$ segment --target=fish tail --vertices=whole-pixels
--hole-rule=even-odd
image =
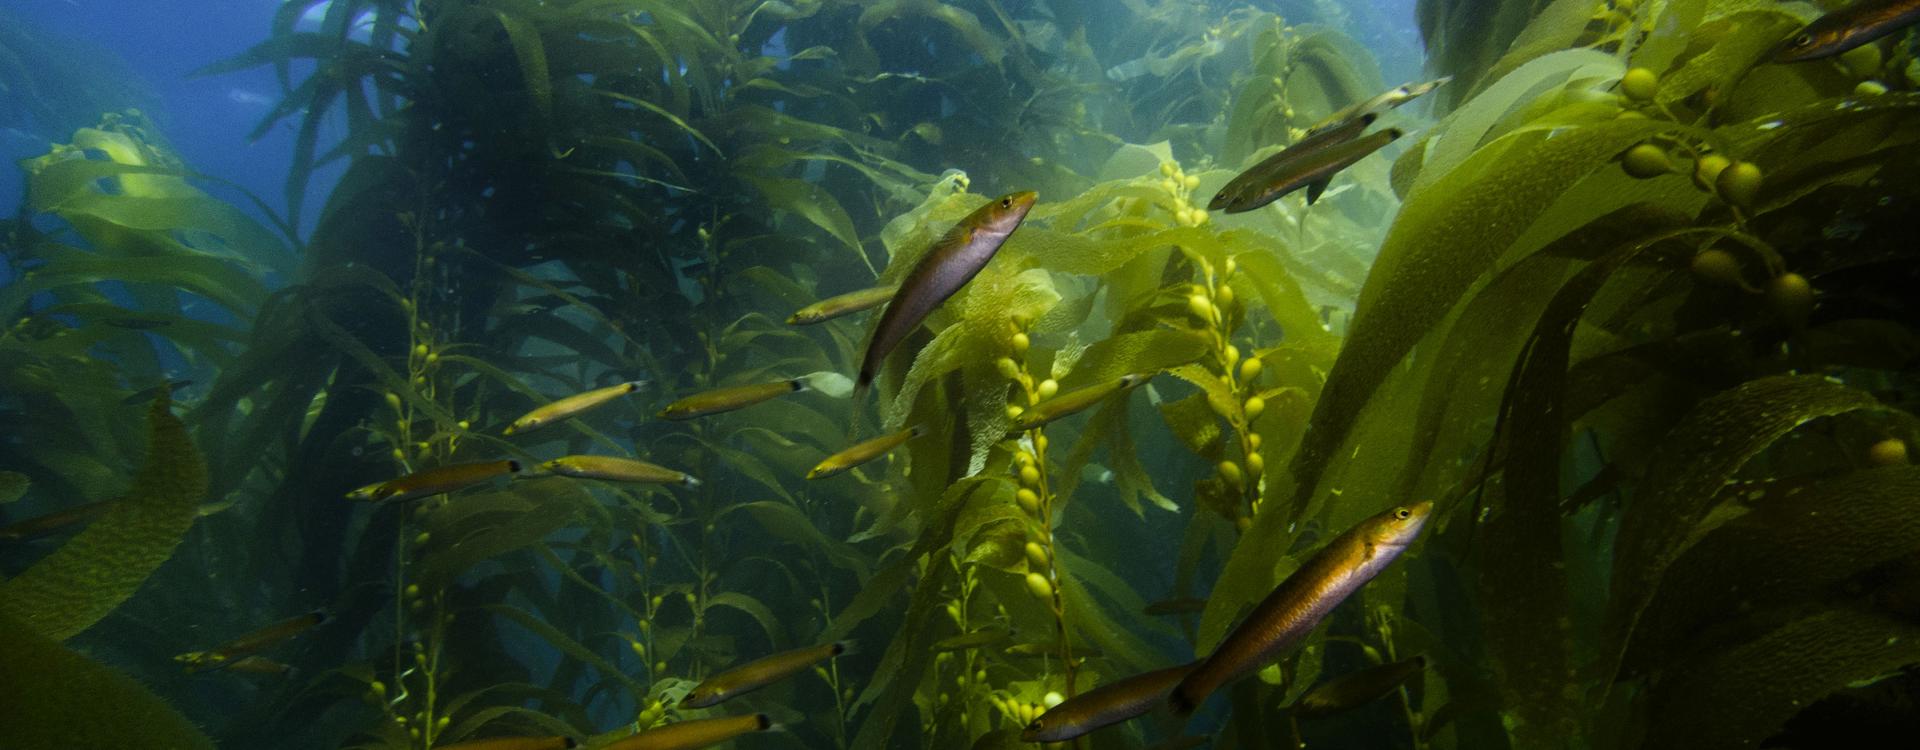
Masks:
[[[830,655],[835,657],[858,653],[858,641],[854,639],[843,639],[832,644],[830,650]]]
[[[780,725],[775,724],[769,715],[764,713],[758,713],[754,715],[757,726],[755,731],[776,731],[785,729]]]
[[[691,475],[683,475],[681,482],[683,486],[690,489],[698,487],[703,483],[699,479]]]
[[[635,379],[624,383],[626,393],[632,393],[645,388],[649,386],[649,381],[642,379]]]
[[[811,389],[805,378],[794,378],[788,382],[793,392],[804,392]]]
[[[509,459],[506,461],[508,473],[517,474],[523,471],[523,466],[520,461],[513,459]]]

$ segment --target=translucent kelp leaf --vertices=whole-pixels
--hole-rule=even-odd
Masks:
[[[1763,613],[1771,607],[1814,604],[1855,576],[1920,550],[1920,515],[1914,512],[1913,499],[1920,496],[1920,467],[1896,466],[1852,472],[1843,476],[1789,489],[1786,496],[1764,500],[1750,511],[1716,528],[1674,562],[1634,631],[1627,667],[1633,669],[1656,666],[1726,638],[1715,637],[1716,628],[1738,613]]]
[[[630,677],[617,666],[532,613],[520,608],[504,604],[484,604],[481,609],[499,615],[505,619],[518,625],[551,645],[560,652],[598,671],[603,678],[616,680],[628,690],[631,697],[637,698],[649,694],[645,687]]]
[[[980,565],[1012,573],[1025,573],[1027,568],[1024,546],[1030,536],[1027,529],[1030,522],[1023,518],[1000,518],[981,526],[969,535],[963,560],[967,563]]]
[[[818,184],[796,179],[765,177],[748,177],[771,207],[796,214],[824,230],[841,242],[865,265],[870,275],[878,275],[861,246],[851,218],[837,200]]]
[[[126,495],[63,546],[15,578],[0,583],[0,615],[13,618],[46,637],[60,642],[87,629],[135,593],[150,574],[169,558],[193,522],[207,486],[206,467],[182,423],[172,415],[170,398],[162,391],[149,410],[149,454]]]
[[[1137,623],[1134,618],[1147,604],[1137,593],[1135,585],[1095,562],[1056,545],[1055,552],[1063,570],[1061,594],[1073,625],[1072,632],[1094,646],[1106,657],[1133,671],[1144,671],[1162,666],[1169,661],[1134,631],[1144,629],[1169,640],[1177,634],[1163,622]]]
[[[857,24],[859,37],[864,45],[875,27],[888,21],[913,17],[925,18],[948,25],[970,49],[991,65],[999,66],[1006,52],[999,40],[984,29],[977,16],[967,10],[931,0],[882,0],[866,7],[859,17]]]
[[[1760,61],[1790,32],[1803,25],[1799,19],[1780,11],[1770,10],[1743,12],[1713,23],[1732,25],[1709,50],[1688,59],[1675,70],[1660,78],[1655,101],[1663,105],[1672,106],[1701,90],[1709,87],[1728,88],[1748,69]]]
[[[1150,144],[1124,144],[1113,153],[1103,165],[1095,177],[1098,182],[1130,179],[1147,175],[1157,175],[1161,164],[1175,162],[1169,140]]]
[[[1670,126],[1630,119],[1572,128],[1548,138],[1535,133],[1514,135],[1495,168],[1464,168],[1411,195],[1399,214],[1361,297],[1346,346],[1340,352],[1316,407],[1312,426],[1290,464],[1299,496],[1312,492],[1330,454],[1346,439],[1362,408],[1398,362],[1459,299],[1553,199],[1593,170],[1608,165],[1622,150]]]
[[[732,506],[722,512],[722,516],[738,511],[745,511],[770,533],[794,543],[810,547],[826,556],[830,562],[855,574],[858,580],[864,583],[871,573],[867,557],[850,545],[827,536],[798,507],[773,501],[758,501]]]
[[[1503,480],[1488,493],[1498,499],[1482,526],[1485,544],[1477,544],[1480,600],[1488,603],[1482,613],[1487,643],[1505,700],[1515,716],[1507,723],[1518,744],[1536,743],[1582,731],[1572,718],[1579,713],[1578,696],[1562,688],[1577,681],[1572,673],[1573,614],[1568,593],[1567,562],[1563,553],[1563,515],[1560,509],[1562,447],[1566,441],[1565,385],[1572,340],[1586,309],[1618,268],[1655,243],[1650,240],[1620,243],[1622,231],[1650,234],[1685,223],[1685,218],[1638,206],[1616,213],[1563,240],[1563,244],[1582,241],[1614,244],[1616,248],[1581,270],[1554,294],[1537,316],[1521,313],[1521,319],[1535,321],[1512,369],[1500,408],[1499,447],[1504,447],[1507,468]],[[1538,254],[1522,265],[1553,257]]]
[[[1612,56],[1592,50],[1562,50],[1530,60],[1479,94],[1436,126],[1428,137],[1427,155],[1410,197],[1417,199],[1418,194],[1464,163],[1483,145],[1494,128],[1514,110],[1573,79],[1595,77],[1616,78],[1624,72],[1624,65]]]
[[[519,706],[499,705],[484,708],[462,717],[460,721],[451,725],[442,736],[449,742],[457,742],[473,735],[481,729],[497,723],[514,727],[514,732],[510,736],[533,736],[542,734],[554,736],[577,736],[579,730],[563,721],[535,710]],[[453,710],[447,710],[442,715],[453,716]]]
[[[23,497],[30,485],[30,479],[27,475],[11,471],[0,471],[0,504],[12,503]]]
[[[1801,425],[1813,419],[1858,411],[1885,409],[1872,395],[1817,376],[1774,376],[1752,381],[1707,398],[1687,413],[1656,449],[1647,474],[1645,495],[1638,495],[1622,521],[1616,545],[1612,584],[1614,608],[1609,624],[1608,649],[1623,649],[1645,605],[1652,599],[1669,565],[1688,547],[1691,534],[1712,509],[1719,488],[1752,458]]]
[[[141,747],[189,750],[214,747],[213,743],[171,706],[130,677],[91,660],[47,637],[41,630],[0,613],[0,673],[8,677],[0,680],[0,726],[5,728],[7,746],[22,748],[84,748]]]
[[[1683,748],[1697,750],[1755,747],[1778,730],[1801,709],[1850,684],[1882,677],[1920,660],[1920,626],[1874,613],[1840,606],[1795,620],[1750,641],[1734,644],[1673,665],[1670,676],[1652,686],[1648,699],[1647,749]]]
[[[430,542],[421,552],[415,575],[422,581],[445,584],[480,561],[533,545],[572,522],[579,508],[593,500],[579,482],[562,478],[516,480],[504,490],[454,495],[428,515],[426,527],[430,535]]]
[[[495,16],[506,31],[515,56],[521,66],[522,80],[533,106],[536,128],[544,132],[552,121],[553,109],[553,94],[546,50],[539,29],[526,19],[496,9]]]
[[[748,615],[756,621],[776,649],[786,641],[780,625],[780,620],[767,605],[755,598],[739,592],[722,592],[706,598],[705,605],[707,610],[723,607],[733,609]]]

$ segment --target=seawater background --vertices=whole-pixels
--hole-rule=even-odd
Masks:
[[[202,173],[233,181],[281,210],[285,168],[292,155],[296,121],[282,121],[253,142],[246,137],[281,97],[279,83],[271,66],[195,78],[192,72],[238,53],[263,40],[281,4],[265,0],[10,0],[5,8],[40,34],[67,37],[121,59],[158,103],[148,114],[190,167]],[[1413,19],[1413,0],[1355,2],[1354,28],[1343,29],[1374,52],[1389,83],[1415,79],[1421,72],[1421,40]],[[43,154],[47,140],[62,142],[71,134],[16,130],[0,133],[0,160],[8,164]],[[318,206],[345,168],[342,162],[316,171],[307,191],[308,205]],[[1242,5],[1291,13],[1341,5],[1335,0],[1312,2],[1219,3],[1223,12]],[[0,169],[0,207],[18,204],[23,182],[18,169]],[[344,113],[335,112],[319,141],[330,143],[342,135]],[[319,3],[309,9],[307,25],[316,25],[329,3]],[[318,211],[309,211],[301,232],[310,232],[318,218]],[[296,65],[294,81],[305,73]]]

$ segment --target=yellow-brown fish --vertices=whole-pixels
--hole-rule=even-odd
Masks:
[[[1825,14],[1776,47],[1772,54],[1772,61],[1782,63],[1798,62],[1832,57],[1891,34],[1920,20],[1920,0],[1859,0],[1839,10]]]
[[[1114,394],[1145,382],[1149,376],[1140,374],[1128,374],[1109,381],[1055,395],[1027,409],[1014,419],[1014,430],[1019,431],[1032,430],[1056,420],[1081,412],[1099,403]]]
[[[692,750],[717,744],[749,733],[768,731],[774,728],[771,718],[763,713],[683,721],[635,734],[606,746],[605,750]]]
[[[999,644],[1011,638],[1012,630],[1006,626],[990,625],[978,629],[943,639],[934,643],[932,647],[935,652],[948,652],[982,648]]]
[[[257,656],[248,656],[232,661],[226,665],[225,671],[283,677],[291,676],[296,670],[291,665]]]
[[[1357,116],[1311,132],[1295,143],[1242,171],[1222,187],[1210,201],[1207,207],[1208,211],[1221,210],[1233,213],[1259,207],[1248,205],[1273,179],[1308,158],[1356,138],[1378,119],[1378,113],[1363,113]]]
[[[916,426],[895,433],[878,437],[861,442],[832,455],[823,460],[805,475],[808,480],[833,476],[878,458],[909,441],[924,434],[924,428]]]
[[[1253,176],[1254,182],[1233,197],[1221,209],[1228,214],[1250,211],[1264,206],[1301,188],[1307,188],[1307,203],[1312,204],[1326,188],[1334,175],[1399,138],[1404,132],[1397,128],[1389,128],[1330,145],[1316,151],[1285,162],[1277,167]],[[1325,133],[1335,134],[1344,132],[1348,126],[1338,126]],[[1368,114],[1352,122],[1360,122],[1373,115]]]
[[[1188,715],[1216,689],[1271,662],[1284,651],[1302,642],[1331,610],[1384,569],[1416,539],[1432,511],[1432,501],[1398,507],[1366,519],[1326,544],[1260,602],[1252,612],[1220,642],[1211,654],[1171,692],[1169,703],[1177,715]]]
[[[516,420],[505,429],[504,434],[509,435],[531,431],[567,419],[611,402],[619,398],[637,391],[645,385],[644,381],[629,381],[623,383],[579,393],[556,400],[529,412]]]
[[[678,484],[688,487],[694,487],[700,484],[699,480],[685,473],[635,459],[622,457],[595,455],[572,455],[551,460],[541,464],[541,469],[553,474],[570,477],[638,483]]]
[[[545,737],[506,737],[483,739],[449,745],[435,745],[436,750],[565,750],[579,746],[578,741],[571,737],[561,736],[547,736]]]
[[[1409,659],[1375,666],[1333,679],[1312,688],[1295,702],[1291,709],[1294,715],[1303,718],[1313,718],[1332,714],[1358,707],[1388,694],[1425,668],[1425,656],[1416,656]]]
[[[384,501],[398,502],[452,492],[520,472],[523,466],[516,460],[450,464],[425,470],[402,477],[366,486],[348,493],[348,499],[379,502]]]
[[[82,504],[39,516],[22,520],[0,528],[0,541],[22,541],[54,534],[85,523],[99,517],[112,507],[113,501],[97,501]]]
[[[707,678],[688,693],[679,704],[684,708],[706,708],[789,677],[815,664],[845,653],[847,646],[840,641],[781,652],[758,659]]]
[[[881,315],[866,348],[856,383],[858,390],[870,385],[885,357],[923,322],[932,311],[972,280],[986,265],[1022,222],[1035,203],[1038,194],[1029,191],[1010,194],[991,201],[959,221],[928,250],[908,273]]]
[[[176,655],[174,659],[185,664],[188,672],[197,672],[229,666],[244,657],[291,639],[327,621],[331,617],[323,609],[310,612],[280,621],[239,637],[207,651],[195,651]]]
[[[1330,115],[1309,129],[1309,135],[1327,130],[1367,114],[1379,114],[1402,105],[1436,89],[1451,81],[1451,75],[1419,84],[1409,83],[1400,85],[1368,99],[1348,106]]]
[[[875,307],[885,302],[896,293],[898,286],[879,286],[846,293],[815,302],[791,314],[786,321],[789,325],[811,325]]]
[[[1146,713],[1162,703],[1176,684],[1197,666],[1198,662],[1147,672],[1110,683],[1078,695],[1049,709],[1024,728],[1021,739],[1027,742],[1052,742],[1073,739],[1103,727],[1131,719]]]
[[[671,403],[658,412],[658,418],[673,420],[684,420],[743,408],[794,392],[806,391],[808,387],[804,379],[795,379],[720,388],[688,396]]]

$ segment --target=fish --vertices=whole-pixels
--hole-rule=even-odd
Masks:
[[[763,713],[683,721],[638,733],[607,745],[604,750],[689,750],[711,746],[749,733],[769,731],[776,728],[769,716]]]
[[[114,501],[97,501],[82,504],[32,518],[25,519],[0,528],[0,541],[23,541],[55,534],[90,521],[102,515],[112,507]]]
[[[244,657],[291,639],[329,620],[331,616],[326,610],[316,610],[280,621],[234,639],[207,651],[194,651],[175,655],[174,660],[185,664],[187,672],[192,673],[231,666]]]
[[[1224,210],[1230,213],[1252,209],[1239,207],[1251,199],[1271,181],[1272,176],[1283,171],[1295,163],[1356,138],[1378,118],[1377,113],[1365,113],[1333,127],[1314,132],[1238,174],[1219,190],[1208,204],[1207,211]]]
[[[1185,597],[1154,602],[1149,604],[1143,609],[1143,613],[1150,616],[1165,616],[1196,613],[1204,610],[1207,600],[1194,597]]]
[[[690,488],[700,486],[700,480],[685,473],[635,459],[611,456],[589,455],[572,455],[551,460],[541,464],[540,468],[549,473],[568,477],[639,483],[677,484]]]
[[[1013,633],[1009,627],[998,625],[990,625],[937,641],[931,646],[935,652],[947,652],[973,649],[996,645],[1010,638]]]
[[[1004,654],[1010,657],[1053,657],[1059,655],[1059,648],[1057,644],[1045,642],[1023,642],[1009,646],[1003,650]],[[1097,649],[1082,645],[1074,645],[1071,650],[1076,661],[1103,657],[1103,653]]]
[[[681,708],[706,708],[789,677],[819,662],[847,653],[848,643],[834,642],[777,653],[758,659],[709,677],[690,691],[680,702]]]
[[[925,434],[926,430],[921,426],[915,426],[904,430],[863,441],[827,457],[809,471],[806,476],[808,480],[833,476],[880,457],[911,440]]]
[[[1290,161],[1270,172],[1261,174],[1258,184],[1252,186],[1233,203],[1223,208],[1225,213],[1232,214],[1257,209],[1302,188],[1308,188],[1307,202],[1312,204],[1325,189],[1334,175],[1404,135],[1399,128],[1388,128],[1377,132],[1333,145]],[[1343,126],[1326,132],[1337,133],[1346,131]]]
[[[898,286],[889,285],[869,288],[830,297],[807,306],[791,314],[785,321],[790,325],[811,325],[872,308],[888,301],[898,291]]]
[[[637,391],[646,385],[646,381],[634,380],[561,398],[531,411],[517,419],[506,428],[503,434],[510,435],[527,432],[556,423],[609,403],[621,397]]]
[[[1024,728],[1020,739],[1026,742],[1054,742],[1076,738],[1100,728],[1128,720],[1146,713],[1163,702],[1170,691],[1200,663],[1188,664],[1151,671],[1119,680],[1080,694],[1049,709]]]
[[[1860,0],[1844,8],[1826,14],[1810,23],[1798,33],[1779,44],[1771,53],[1772,61],[1778,63],[1802,62],[1832,57],[1891,34],[1920,20],[1920,0]]]
[[[1026,431],[1035,429],[1051,422],[1083,411],[1101,402],[1110,396],[1145,382],[1151,376],[1139,374],[1127,374],[1113,380],[1055,395],[1027,409],[1014,419],[1014,431]]]
[[[1416,656],[1409,659],[1378,665],[1330,680],[1312,688],[1298,699],[1290,709],[1295,716],[1302,718],[1314,718],[1328,715],[1358,707],[1388,694],[1425,668],[1425,656]]]
[[[545,737],[504,737],[483,739],[449,745],[435,745],[436,750],[563,750],[578,747],[579,743],[575,738],[564,736],[547,736]]]
[[[291,677],[298,671],[293,667],[284,663],[257,656],[246,656],[230,663],[225,667],[226,671],[282,677]]]
[[[789,393],[805,391],[809,388],[804,380],[796,378],[787,380],[721,388],[698,393],[672,402],[657,413],[658,418],[673,420],[685,420],[735,410],[763,402]]]
[[[1308,136],[1341,125],[1368,113],[1376,115],[1398,107],[1446,84],[1452,80],[1451,75],[1422,83],[1406,83],[1388,90],[1371,98],[1348,106],[1334,113],[1308,129]]]
[[[192,385],[193,381],[189,380],[175,380],[162,384],[146,388],[136,392],[122,399],[120,404],[129,406],[145,404],[155,399],[164,391],[170,394],[174,391]]]
[[[376,502],[388,501],[397,502],[452,492],[508,475],[517,474],[522,470],[521,462],[514,460],[452,464],[425,470],[398,478],[365,486],[346,494],[349,499]]]
[[[924,321],[937,307],[967,284],[981,271],[1024,220],[1037,199],[1037,193],[1028,191],[1008,194],[986,204],[959,221],[926,252],[908,273],[884,309],[865,350],[856,383],[857,391],[868,387],[876,376],[883,359]]]
[[[1418,536],[1434,507],[1430,500],[1413,505],[1397,507],[1365,519],[1324,546],[1262,600],[1172,692],[1167,701],[1176,714],[1190,715],[1215,689],[1264,666],[1286,650],[1302,642],[1328,613],[1397,558]]]

